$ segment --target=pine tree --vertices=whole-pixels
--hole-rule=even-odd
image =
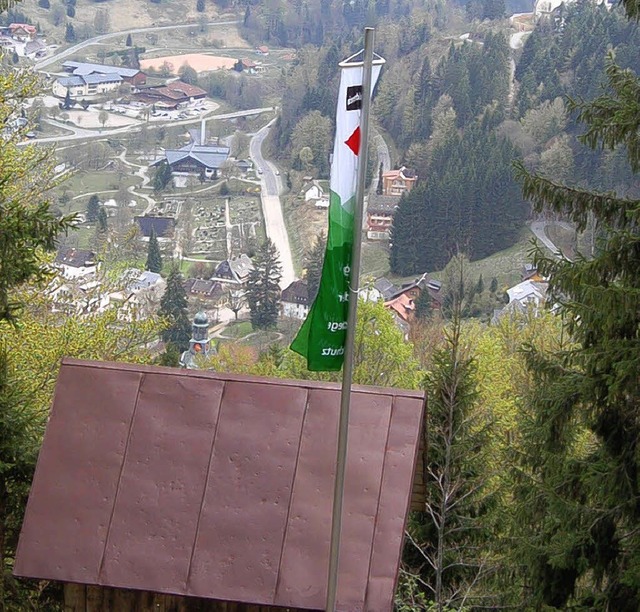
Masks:
[[[592,219],[600,229],[600,239],[594,259],[556,260],[538,252],[536,261],[539,272],[549,279],[549,296],[566,323],[571,347],[548,353],[529,349],[528,357],[532,373],[536,378],[538,391],[530,399],[530,426],[526,431],[521,476],[517,499],[522,526],[515,540],[524,543],[516,552],[523,564],[532,593],[531,608],[546,605],[563,608],[633,611],[640,609],[640,391],[639,364],[640,292],[640,201],[566,187],[528,173],[519,165],[525,196],[533,199],[537,213],[548,210],[567,216],[582,231]],[[609,92],[592,102],[569,105],[587,127],[583,142],[592,147],[624,148],[632,171],[640,172],[640,79],[632,71],[619,69],[610,56],[606,70]],[[638,1],[626,2],[629,14],[638,18]]]
[[[128,34],[126,38],[125,44],[127,47],[131,47],[133,45],[132,36],[131,34]]]
[[[91,222],[97,221],[100,209],[100,204],[98,196],[94,193],[89,199],[87,203],[87,207],[86,211],[87,215],[87,220]]]
[[[267,329],[275,327],[278,319],[280,300],[280,289],[279,284],[281,277],[281,269],[276,248],[269,238],[259,248],[253,260],[253,268],[249,275],[246,294],[247,301],[251,314],[251,322],[254,329]]]
[[[76,38],[75,30],[72,24],[67,22],[65,30],[65,41],[68,42],[75,42]]]
[[[382,161],[379,166],[378,175],[378,181],[376,187],[376,194],[378,195],[382,195],[383,193],[384,186],[383,185],[383,166]]]
[[[153,181],[153,188],[156,193],[163,191],[172,181],[172,173],[171,166],[164,159],[156,168],[156,169]]]
[[[159,315],[166,318],[169,322],[170,326],[162,333],[162,340],[166,343],[172,343],[181,351],[187,350],[191,334],[191,325],[188,316],[187,306],[188,304],[186,293],[183,284],[183,279],[178,267],[174,266],[171,270],[167,279],[167,283],[165,291],[161,299],[160,304]]]
[[[196,4],[196,8],[197,12],[201,12],[201,13],[205,11],[205,0],[197,0]]]
[[[154,229],[152,228],[148,246],[148,252],[145,269],[155,273],[160,273],[162,269],[162,258],[157,236]]]
[[[308,290],[309,300],[313,301],[317,294],[321,277],[326,247],[326,238],[323,231],[316,240],[312,249],[307,256],[307,271],[306,275]]]

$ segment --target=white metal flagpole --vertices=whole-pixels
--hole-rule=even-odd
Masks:
[[[376,31],[372,28],[365,28],[365,37],[363,63],[362,102],[360,125],[360,144],[356,190],[356,198],[354,216],[354,229],[350,279],[349,304],[344,358],[338,438],[338,445],[334,491],[329,571],[326,608],[326,612],[336,612],[338,572],[346,464],[350,399],[353,374],[353,364],[359,283],[364,200],[367,162],[374,40]]]

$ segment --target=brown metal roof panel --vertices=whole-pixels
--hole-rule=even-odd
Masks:
[[[140,390],[130,438],[126,453],[100,578],[102,584],[162,592],[184,593],[202,500],[224,386],[224,382],[193,378],[175,378],[156,373],[144,375]]]
[[[339,391],[326,389],[310,389],[308,407],[301,438],[298,463],[281,562],[275,603],[279,606],[315,609],[325,608],[330,542],[332,504],[337,446],[337,436]]]
[[[387,612],[393,608],[393,599],[399,562],[401,556],[405,523],[412,489],[413,475],[418,450],[424,402],[416,398],[395,397],[387,443],[378,512],[370,566],[365,606],[366,612]]]
[[[345,488],[337,597],[337,610],[344,612],[358,612],[363,610],[381,484],[385,450],[391,416],[392,396],[373,396],[356,393],[352,395],[349,427],[349,443],[345,481]]]
[[[38,461],[32,487],[38,494],[29,498],[14,571],[18,575],[96,584],[115,497],[121,465],[129,433],[141,376],[138,372],[122,372],[117,377],[105,370],[66,366],[59,373],[54,406]]]
[[[225,600],[267,604],[274,602],[278,571],[288,514],[307,397],[307,389],[236,382],[227,382],[225,390],[188,582],[188,594]]]

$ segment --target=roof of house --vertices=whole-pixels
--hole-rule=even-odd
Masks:
[[[404,321],[409,321],[415,310],[415,302],[410,296],[404,293],[401,293],[385,303],[385,306],[391,309]]]
[[[142,271],[137,277],[130,285],[128,288],[129,291],[136,292],[150,287],[155,285],[163,280],[161,275],[147,270],[148,271]]]
[[[114,83],[122,81],[122,77],[115,74],[109,74],[105,75],[99,74],[91,74],[89,75],[85,75],[66,77],[58,79],[58,83],[64,87],[81,86],[85,84],[91,84]]]
[[[71,72],[75,75],[83,76],[95,74],[111,74],[118,75],[122,77],[133,77],[141,71],[138,69],[90,63],[78,62],[69,60],[64,62],[62,66],[66,70]]]
[[[525,302],[532,301],[540,302],[545,298],[548,285],[546,282],[538,282],[530,280],[526,280],[508,289],[507,292],[510,302],[515,301]]]
[[[392,179],[401,178],[405,179],[414,180],[417,178],[412,170],[407,169],[404,165],[400,169],[392,170],[383,173],[383,178],[388,178]]]
[[[18,576],[285,607],[324,609],[329,556],[336,438],[326,433],[337,430],[341,386],[333,383],[282,380],[155,367],[64,359],[28,502],[13,570]],[[338,609],[368,611],[391,610],[421,430],[424,397],[421,392],[353,386],[352,393],[338,589]]]
[[[153,229],[157,237],[165,237],[173,232],[175,225],[175,219],[171,217],[141,216],[136,216],[135,221],[137,222],[144,237],[150,237]]]
[[[239,256],[225,260],[218,265],[214,273],[214,277],[229,279],[235,282],[243,282],[253,268],[253,265],[250,257],[244,253]]]
[[[175,164],[186,159],[192,159],[202,164],[208,168],[219,169],[229,157],[230,148],[224,146],[202,145],[192,143],[177,150],[169,149],[165,150],[165,160],[171,165]],[[160,159],[151,164],[156,165],[164,160]]]
[[[367,213],[372,214],[390,214],[394,212],[398,205],[400,200],[400,196],[388,195],[383,195],[373,194],[369,196],[367,206]]]
[[[292,282],[289,286],[284,289],[281,294],[281,301],[298,304],[309,305],[310,302],[309,297],[308,285],[306,280],[298,280]]]
[[[378,279],[374,283],[374,288],[379,291],[385,301],[390,299],[397,293],[397,289],[392,282],[383,277]]]
[[[61,247],[58,251],[55,260],[56,263],[78,268],[83,267],[90,267],[96,265],[96,257],[95,253],[89,250],[79,249],[72,247]]]
[[[208,280],[196,278],[188,278],[183,284],[186,292],[192,294],[209,298],[218,298],[224,294],[224,290],[220,282],[213,280]]]
[[[33,25],[22,23],[12,23],[8,25],[9,32],[18,29],[22,29],[27,32],[31,34],[37,33],[37,28]]]

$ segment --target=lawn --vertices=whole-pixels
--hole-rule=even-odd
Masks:
[[[236,339],[240,339],[245,337],[253,332],[252,324],[248,321],[239,321],[237,322],[233,322],[226,326],[223,332],[223,336]]]

